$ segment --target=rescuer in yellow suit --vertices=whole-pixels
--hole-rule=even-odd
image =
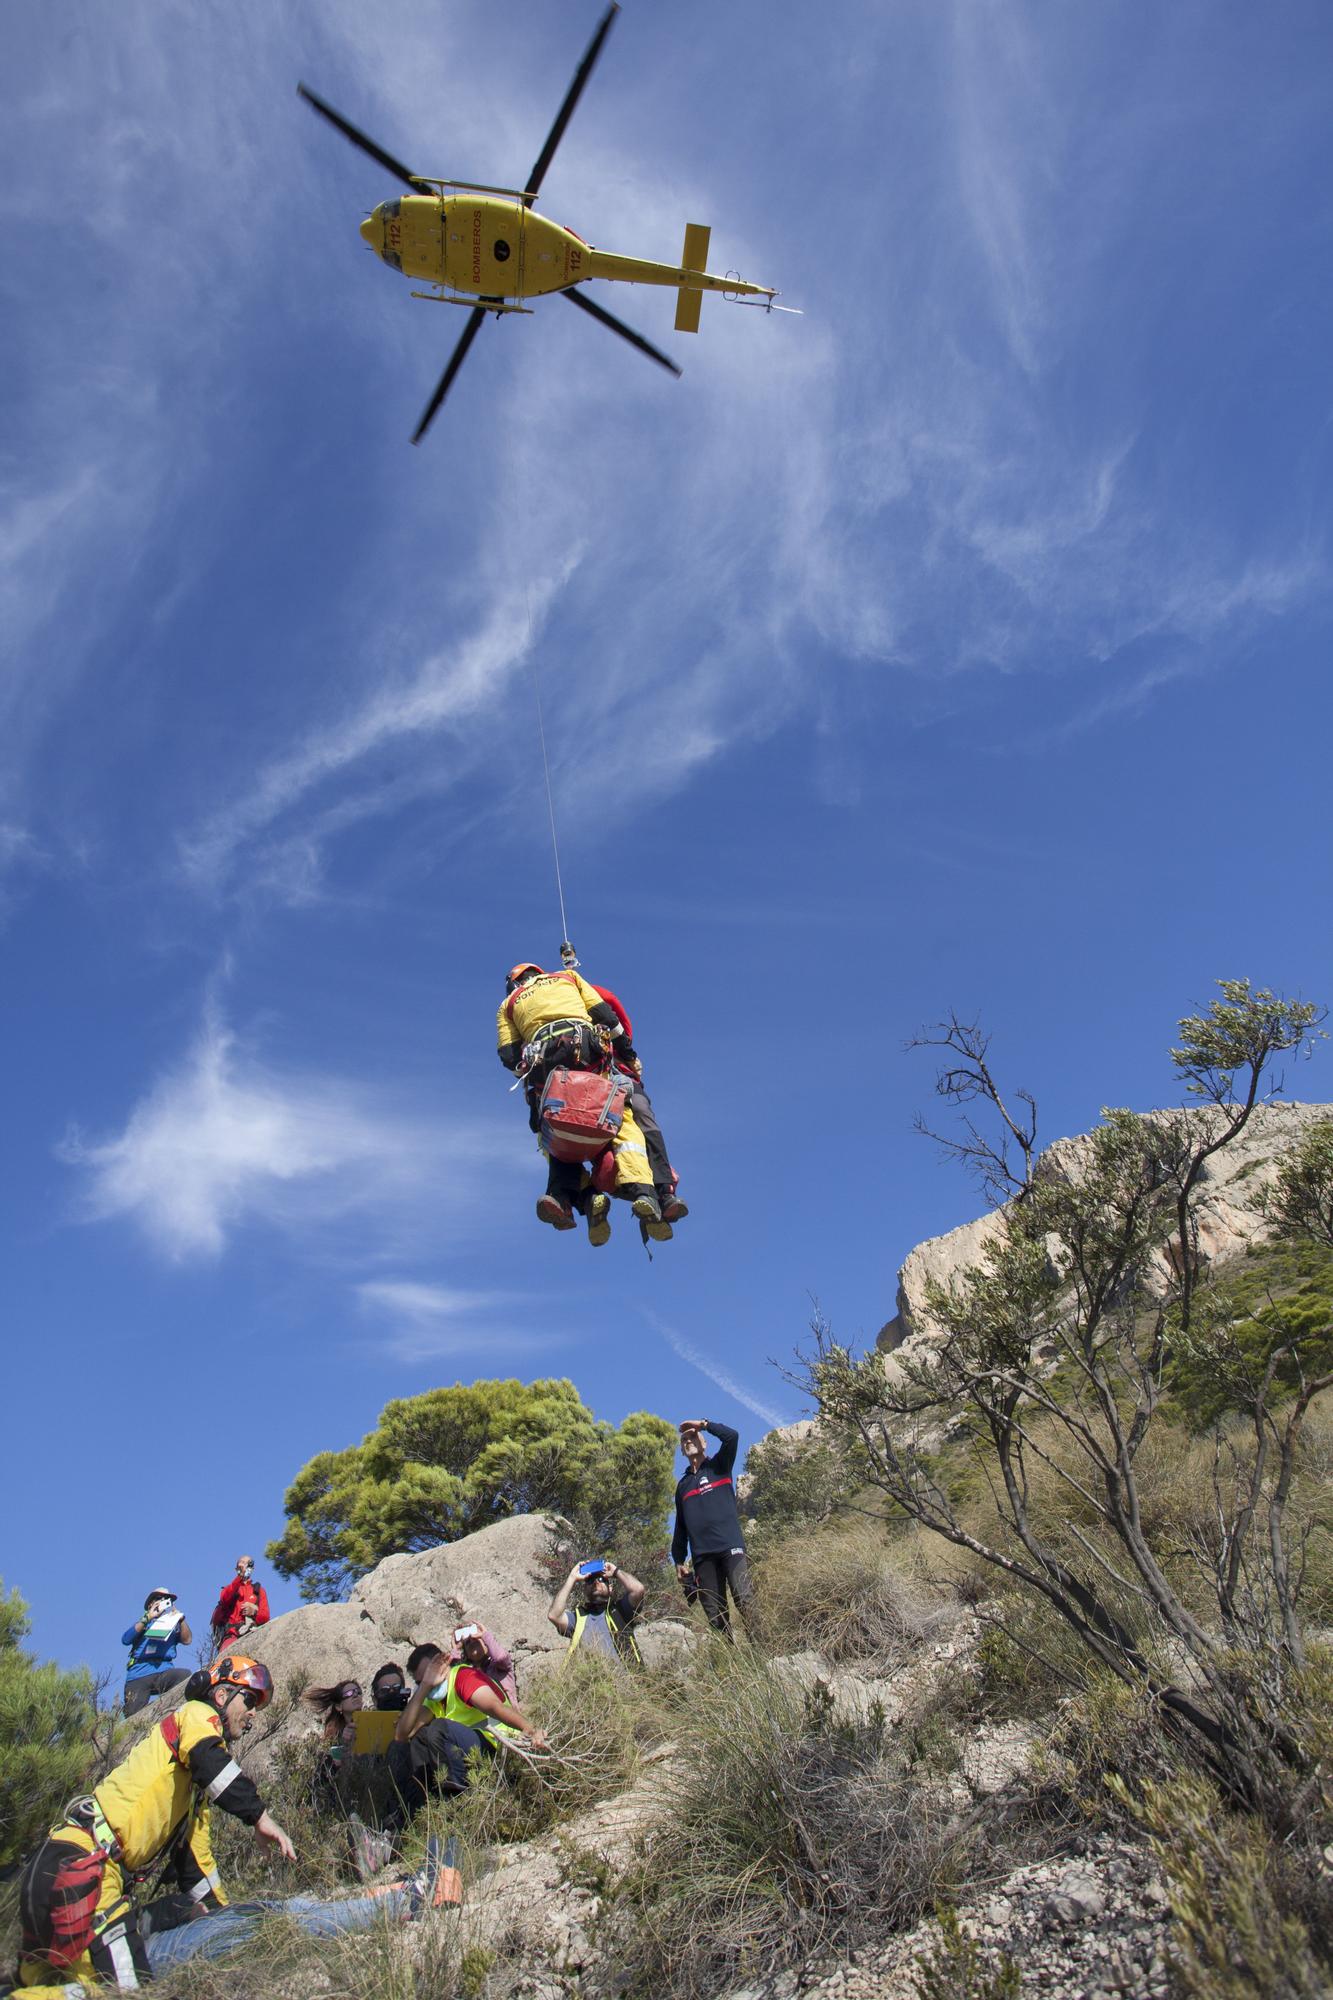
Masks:
[[[506,1069],[518,1072],[522,1063],[532,1128],[539,1131],[538,1109],[546,1077],[557,1067],[599,1071],[614,1065],[627,1069],[636,1059],[618,1014],[575,969],[547,972],[534,963],[519,963],[507,975],[506,996],[497,1013],[497,1052]],[[561,1231],[575,1227],[574,1208],[586,1214],[590,1242],[599,1247],[610,1235],[608,1196],[585,1186],[583,1169],[576,1163],[550,1160],[547,1191],[537,1202],[537,1217]],[[626,1104],[618,1139],[613,1145],[616,1197],[628,1200],[648,1235],[661,1239],[671,1235],[655,1193],[645,1140]]]
[[[234,1654],[191,1676],[182,1708],[158,1722],[87,1800],[78,1801],[26,1865],[20,1885],[21,1942],[17,1990],[32,1995],[74,1995],[108,1986],[131,1991],[152,1978],[144,1942],[153,1929],[172,1928],[199,1912],[227,1906],[210,1845],[209,1803],[239,1818],[288,1860],[296,1859],[293,1846],[233,1757],[230,1748],[251,1727],[251,1712],[272,1699],[272,1679],[263,1664]],[[140,1912],[131,1900],[135,1879],[154,1875],[153,1900]]]

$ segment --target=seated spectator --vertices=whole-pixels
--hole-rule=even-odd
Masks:
[[[481,1663],[482,1670],[498,1685],[508,1701],[515,1704],[518,1700],[516,1670],[512,1656],[486,1627],[463,1617],[455,1631],[455,1641],[448,1655],[449,1665],[457,1665],[466,1658],[460,1635],[479,1637],[486,1656]]]
[[[397,1725],[388,1763],[399,1795],[384,1824],[397,1831],[418,1811],[432,1789],[456,1797],[470,1782],[469,1760],[473,1752],[492,1756],[501,1742],[523,1739],[535,1750],[547,1749],[546,1739],[485,1671],[486,1649],[478,1633],[459,1627],[453,1639],[464,1658],[454,1666],[438,1645],[428,1642],[414,1647],[406,1666],[416,1685]]]
[[[313,1778],[313,1788],[316,1794],[334,1790],[340,1766],[345,1755],[355,1744],[355,1715],[364,1705],[364,1694],[359,1682],[350,1681],[334,1686],[313,1686],[303,1691],[301,1700],[324,1716],[322,1738],[325,1748]]]
[[[126,1718],[139,1712],[150,1700],[190,1679],[190,1668],[172,1666],[178,1646],[191,1644],[193,1635],[183,1614],[176,1607],[176,1594],[166,1589],[155,1589],[145,1599],[143,1615],[122,1634],[122,1644],[130,1648],[123,1693],[123,1708]]]
[[[406,1707],[409,1691],[406,1678],[402,1669],[396,1663],[388,1662],[376,1670],[370,1684],[372,1704],[375,1710],[381,1712],[400,1710]]]
[[[549,1620],[570,1642],[566,1658],[581,1646],[623,1667],[642,1662],[631,1630],[646,1595],[644,1585],[609,1559],[597,1566],[588,1561],[577,1563],[552,1600],[547,1616]],[[580,1593],[574,1610],[568,1609],[571,1596],[577,1587]]]

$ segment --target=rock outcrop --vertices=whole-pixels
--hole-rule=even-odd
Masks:
[[[1268,1234],[1254,1197],[1272,1178],[1276,1163],[1303,1138],[1313,1124],[1333,1119],[1333,1105],[1274,1102],[1257,1106],[1239,1139],[1208,1163],[1208,1174],[1198,1206],[1201,1250],[1210,1261],[1219,1262],[1240,1254]],[[898,1273],[897,1311],[877,1335],[877,1347],[887,1355],[932,1339],[924,1302],[930,1283],[946,1286],[979,1260],[999,1227],[1001,1211],[993,1211],[912,1249]],[[1089,1150],[1087,1135],[1055,1141],[1041,1158],[1076,1176]],[[1189,1114],[1199,1120],[1217,1122],[1221,1116],[1214,1108],[1200,1108]],[[1160,1112],[1148,1116],[1179,1115]]]

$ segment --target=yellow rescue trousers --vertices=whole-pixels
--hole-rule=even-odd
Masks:
[[[652,1188],[652,1174],[643,1134],[626,1103],[618,1137],[611,1144],[614,1166],[613,1194],[631,1199],[645,1187]],[[579,1172],[576,1163],[555,1162],[565,1175],[574,1176]],[[546,1154],[546,1150],[539,1140],[539,1150]]]

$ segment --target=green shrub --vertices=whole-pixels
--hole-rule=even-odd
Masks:
[[[1304,1912],[1293,1906],[1292,1856],[1283,1852],[1257,1819],[1228,1811],[1215,1785],[1183,1771],[1165,1782],[1149,1782],[1134,1795],[1120,1780],[1115,1788],[1147,1831],[1167,1882],[1174,1920],[1176,1972],[1182,1992],[1192,2000],[1328,2000],[1330,1964],[1328,1923],[1333,1899],[1307,1872],[1304,1887],[1317,1893]]]
[[[96,1753],[96,1689],[89,1671],[64,1672],[53,1663],[40,1663],[20,1643],[30,1629],[26,1605],[14,1590],[0,1597],[0,1867],[15,1863],[61,1814],[68,1800],[86,1788]]]
[[[640,1752],[660,1730],[658,1701],[646,1694],[642,1681],[593,1656],[574,1656],[562,1670],[535,1682],[525,1700],[525,1712],[547,1734],[551,1755],[530,1760],[520,1750],[503,1749],[497,1754],[479,1753],[470,1790],[451,1809],[448,1825],[474,1848],[533,1839],[619,1792],[633,1780]]]
[[[846,1456],[819,1427],[815,1426],[796,1437],[773,1431],[749,1448],[745,1463],[743,1507],[755,1526],[750,1545],[754,1554],[762,1553],[773,1538],[786,1538],[794,1529],[810,1529],[825,1522],[854,1496],[855,1486]]]

